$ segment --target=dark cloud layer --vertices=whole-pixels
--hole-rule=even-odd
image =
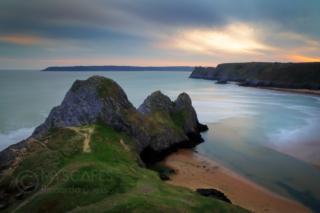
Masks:
[[[88,1],[80,0],[48,0],[44,1],[36,0],[23,1],[19,0],[2,0],[0,4],[0,59],[0,66],[6,58],[26,59],[30,57],[45,56],[57,58],[64,54],[64,57],[76,57],[76,53],[82,57],[86,54],[90,60],[92,49],[95,57],[109,57],[114,54],[129,57],[136,48],[138,54],[134,56],[140,58],[167,59],[167,54],[177,54],[182,50],[170,50],[158,47],[185,32],[194,30],[207,31],[223,31],[228,26],[236,24],[246,24],[252,28],[258,41],[268,46],[280,48],[298,49],[305,46],[305,40],[317,46],[316,42],[320,42],[320,0],[303,1],[299,0],[226,0],[222,1],[214,0],[151,0],[119,0],[115,1],[95,0]],[[28,42],[31,37],[37,39],[45,39],[49,42],[41,42],[32,46],[23,44]],[[193,57],[197,61],[202,54],[193,53],[189,52],[188,57]],[[310,51],[309,56],[315,58],[320,57],[315,51]],[[212,63],[219,63],[219,58],[212,57]],[[62,53],[55,56],[52,52],[53,49]],[[291,38],[285,40],[286,35]],[[264,50],[268,53],[272,50]],[[16,38],[11,40],[7,37]],[[13,62],[9,67],[14,66]],[[24,55],[20,53],[29,53]]]

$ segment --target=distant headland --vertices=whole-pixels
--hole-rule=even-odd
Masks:
[[[149,67],[129,66],[70,66],[66,67],[49,67],[41,71],[190,71],[190,72],[194,70],[194,67],[184,66],[173,66],[155,67],[149,66]]]
[[[233,63],[219,64],[216,68],[210,67],[205,68],[203,67],[195,67],[194,71],[191,73],[190,78],[197,78],[210,80],[227,81],[232,81],[239,82],[239,86],[246,86],[270,88],[302,89],[315,90],[320,90],[320,62],[306,63],[282,63],[276,62],[272,63],[268,62],[251,62],[247,63]]]

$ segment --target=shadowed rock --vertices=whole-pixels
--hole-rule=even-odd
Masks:
[[[171,177],[169,177],[166,175],[162,173],[159,173],[159,176],[162,181],[172,180],[169,178]]]
[[[207,130],[207,126],[200,124],[190,98],[187,93],[181,93],[173,103],[169,97],[163,94],[158,90],[147,97],[137,110],[148,117],[165,118],[163,122],[159,121],[163,129],[163,133],[157,135],[143,151],[141,155],[142,160],[148,164],[151,164],[161,160],[167,155],[175,151],[179,148],[190,148],[204,141],[200,134],[200,130]],[[167,144],[166,147],[162,145]]]
[[[213,189],[197,189],[196,192],[206,197],[208,197],[221,200],[227,202],[227,203],[231,203],[231,201],[221,192],[217,190]]]
[[[227,84],[227,80],[223,79],[219,80],[214,84]]]

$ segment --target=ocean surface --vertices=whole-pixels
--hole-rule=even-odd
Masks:
[[[182,92],[186,92],[190,95],[200,122],[209,125],[209,131],[202,134],[206,142],[196,146],[198,153],[218,162],[264,187],[280,195],[297,201],[307,206],[316,212],[320,210],[320,171],[307,163],[320,164],[320,97],[244,87],[240,87],[234,84],[220,85],[213,81],[194,79],[189,79],[190,72],[52,72],[24,71],[0,71],[0,150],[20,141],[31,135],[35,127],[43,123],[53,107],[59,105],[72,84],[77,79],[84,80],[93,75],[100,75],[114,79],[124,89],[133,105],[137,108],[147,96],[159,89],[173,100]]]

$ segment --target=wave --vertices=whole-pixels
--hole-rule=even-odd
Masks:
[[[316,102],[316,103],[320,103],[320,98],[319,97],[309,96],[317,101]]]
[[[274,143],[278,146],[286,145],[288,144],[293,145],[299,143],[305,143],[308,141],[315,141],[317,140],[319,135],[319,131],[320,119],[318,118],[310,118],[305,120],[307,124],[299,128],[289,129],[290,128],[284,129],[279,129],[277,133],[269,134],[268,137],[270,142]]]
[[[23,128],[13,131],[12,131],[8,134],[0,134],[0,151],[1,151],[11,145],[19,142],[29,137],[33,132],[35,128],[36,127],[31,127],[33,128]]]
[[[266,146],[277,151],[290,155],[309,163],[320,164],[320,158],[319,154],[320,150],[320,145],[319,141],[320,135],[319,129],[320,123],[320,117],[314,118],[305,118],[306,124],[301,127],[297,128],[288,129],[279,129],[277,133],[269,134],[267,135],[268,139]]]

